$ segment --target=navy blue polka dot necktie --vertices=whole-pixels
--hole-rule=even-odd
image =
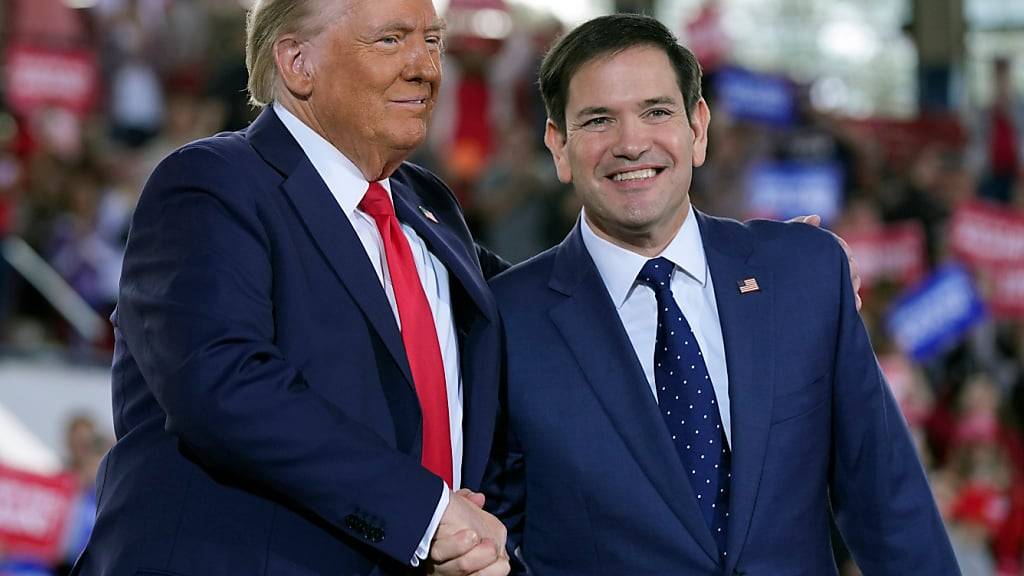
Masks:
[[[697,340],[688,322],[673,297],[670,282],[675,265],[664,257],[648,260],[639,274],[638,281],[654,289],[658,308],[658,325],[654,358],[654,371],[659,407],[704,517],[724,557],[728,517],[728,498],[730,474],[730,453],[725,437],[714,389]]]

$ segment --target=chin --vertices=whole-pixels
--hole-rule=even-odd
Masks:
[[[392,133],[390,140],[392,145],[395,149],[410,150],[417,148],[425,142],[427,133],[425,125],[420,128],[403,130]]]
[[[624,222],[628,222],[638,226],[642,226],[657,220],[665,208],[652,202],[633,201],[625,204],[619,211],[620,219]]]

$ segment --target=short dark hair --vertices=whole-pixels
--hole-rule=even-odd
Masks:
[[[586,64],[596,59],[620,53],[633,47],[648,46],[663,49],[675,70],[679,87],[684,99],[687,115],[701,98],[701,68],[694,54],[679,43],[677,38],[660,22],[652,17],[632,14],[613,14],[595,18],[582,24],[562,37],[546,54],[540,67],[539,84],[548,115],[560,131],[565,132],[565,110],[570,82],[575,73]]]

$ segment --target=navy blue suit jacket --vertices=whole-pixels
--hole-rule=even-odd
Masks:
[[[865,576],[947,575],[960,573],[902,416],[882,377],[854,302],[847,259],[837,242],[826,232],[804,225],[759,221],[743,224],[697,214],[720,315],[728,368],[732,426],[732,484],[726,560],[723,565],[626,332],[577,228],[560,245],[494,279],[492,285],[505,328],[506,369],[494,464],[486,481],[490,505],[508,525],[511,540],[535,575],[820,575],[836,573],[830,540],[829,515],[832,511]],[[737,283],[754,277],[761,290],[741,295]]]
[[[201,140],[172,153],[153,173],[141,196],[130,231],[115,322],[116,346],[112,380],[116,443],[101,465],[98,477],[98,519],[91,539],[77,567],[79,575],[344,575],[398,572],[409,561],[434,512],[443,481],[420,466],[421,416],[399,330],[379,280],[355,232],[309,160],[270,108],[246,130]],[[499,344],[497,313],[484,279],[481,261],[452,194],[435,176],[406,163],[390,179],[398,218],[411,225],[450,272],[452,303],[460,346],[465,410],[463,484],[479,487],[487,459],[496,411]],[[501,264],[485,258],[483,268]],[[424,207],[438,222],[425,218]]]

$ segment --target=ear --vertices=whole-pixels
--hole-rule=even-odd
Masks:
[[[567,135],[560,130],[550,118],[547,120],[544,137],[544,142],[551,154],[555,165],[558,178],[562,183],[567,184],[572,182],[571,166],[568,157],[566,148],[567,142]]]
[[[280,80],[288,91],[298,98],[306,98],[313,92],[313,74],[311,54],[312,44],[301,41],[293,35],[285,35],[276,40],[273,47],[276,69]]]
[[[710,111],[708,106],[702,97],[694,107],[690,114],[689,122],[693,133],[693,156],[692,162],[694,167],[698,167],[705,163],[708,139],[708,133],[710,122]]]

